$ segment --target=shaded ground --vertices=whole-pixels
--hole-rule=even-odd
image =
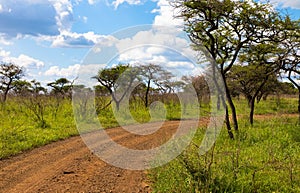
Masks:
[[[83,142],[79,136],[70,138],[66,140],[57,142],[38,148],[32,150],[14,157],[0,161],[0,192],[68,192],[114,192],[118,193],[125,192],[151,192],[151,188],[148,184],[146,171],[134,171],[117,168],[105,163],[92,153]],[[158,146],[163,143],[172,136],[178,127],[179,121],[171,121],[163,124],[162,128],[153,134],[144,136],[134,135],[120,128],[115,128],[106,130],[110,137],[118,143],[133,149],[148,149]],[[147,124],[146,127],[151,129],[155,124]],[[106,141],[102,141],[99,145],[105,145]],[[185,121],[188,127],[190,121]]]

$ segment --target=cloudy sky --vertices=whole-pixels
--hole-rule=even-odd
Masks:
[[[186,44],[181,34],[175,33],[166,34],[161,32],[153,31],[147,31],[149,26],[140,28],[132,26],[137,26],[148,24],[165,25],[181,25],[182,21],[177,19],[173,19],[174,11],[169,5],[168,0],[12,0],[0,0],[0,61],[5,62],[12,62],[26,68],[26,79],[36,79],[44,83],[49,82],[61,77],[74,78],[84,62],[91,58],[91,48],[94,53],[102,53],[101,57],[117,55],[117,58],[123,61],[138,61],[142,60],[152,62],[162,61],[167,63],[171,67],[179,69],[184,66],[193,69],[187,62],[175,56],[177,50],[184,51]],[[291,13],[294,18],[300,18],[300,0],[270,0],[281,8],[285,8]],[[130,45],[133,47],[139,45],[137,42],[148,45],[152,42],[156,42],[158,46],[145,46],[141,49],[124,49]],[[168,57],[161,54],[166,51],[164,45],[170,48],[176,48],[176,50],[169,50]],[[109,50],[110,44],[114,44],[115,50]],[[100,64],[102,61],[96,61],[90,65]],[[164,37],[168,39],[168,42],[163,42]],[[174,38],[170,38],[170,34],[174,34]],[[178,49],[173,45],[180,45]],[[121,41],[116,41],[116,39],[124,39]],[[98,44],[103,46],[93,47]],[[127,29],[131,26],[134,29]],[[102,51],[106,48],[106,52]],[[190,52],[185,50],[187,54]]]

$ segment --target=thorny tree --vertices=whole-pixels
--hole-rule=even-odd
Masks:
[[[14,88],[15,87],[14,82],[20,80],[20,78],[24,76],[24,73],[22,68],[12,63],[2,63],[0,66],[0,90],[1,90],[3,95],[2,100],[3,104],[7,99],[7,96],[10,90]]]
[[[253,1],[213,0],[176,0],[174,4],[175,8],[180,10],[178,17],[184,18],[186,29],[185,29],[194,45],[208,53],[216,62],[224,83],[227,101],[231,109],[233,122],[235,130],[238,130],[238,124],[236,110],[227,84],[226,75],[237,60],[242,49],[245,48],[254,43],[259,44],[262,42],[276,39],[280,31],[277,24],[280,22],[277,12],[273,11],[272,7],[268,4],[263,4]],[[226,108],[226,124],[230,137],[233,138],[230,124],[227,104],[223,104]]]

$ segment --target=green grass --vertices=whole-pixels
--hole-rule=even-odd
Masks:
[[[0,133],[0,160],[23,151],[47,144],[51,142],[67,138],[78,134],[74,121],[72,106],[69,100],[63,100],[59,108],[56,117],[54,113],[56,108],[53,100],[47,99],[46,104],[45,102],[44,117],[45,122],[43,126],[32,111],[28,108],[26,103],[14,98],[15,99],[8,100],[6,104],[0,107],[0,118],[1,122]]]
[[[0,104],[0,118],[1,122],[0,133],[0,159],[6,158],[26,150],[47,144],[51,142],[67,138],[71,136],[78,135],[79,133],[76,127],[71,100],[69,99],[59,99],[58,101],[56,97],[39,97],[38,99],[30,100],[30,98],[20,97],[10,97],[7,102],[3,105]],[[180,111],[180,104],[170,101],[166,104],[158,103],[154,106],[152,106],[150,111],[146,108],[142,102],[137,100],[130,104],[130,109],[122,109],[115,115],[111,107],[112,106],[105,108],[98,111],[98,119],[103,128],[109,128],[121,125],[126,125],[140,123],[144,123],[150,121],[155,121],[180,119],[182,115]],[[197,111],[195,109],[196,105],[188,104],[186,108],[186,118],[196,116]],[[85,117],[79,123],[88,126],[91,121],[89,111]],[[108,98],[103,98],[98,102],[105,106],[109,100]],[[43,118],[42,120],[37,116],[35,112],[40,115],[43,112]],[[87,128],[86,131],[95,130],[95,128]],[[114,117],[118,116],[118,120]]]
[[[255,118],[254,127],[250,126],[247,120],[249,109],[245,100],[235,100],[239,117],[240,130],[234,141],[229,139],[224,128],[221,133],[214,148],[202,156],[198,156],[198,149],[197,145],[192,145],[176,159],[161,167],[151,170],[149,174],[154,192],[300,192],[300,144],[300,135],[297,116],[284,116],[284,114],[296,113],[297,107],[297,100],[293,98],[282,98],[279,102],[275,97],[271,97],[266,101],[262,101],[256,105],[255,113],[268,116],[261,118]],[[1,121],[0,136],[0,160],[23,151],[78,134],[74,120],[72,105],[69,99],[62,99],[58,108],[56,98],[42,98],[30,104],[29,98],[10,98],[5,105],[0,106],[0,117]],[[150,113],[140,100],[131,104],[130,109],[120,110],[120,120],[122,124],[142,123],[149,121],[152,115],[151,121],[163,120],[165,115],[167,120],[176,120],[182,117],[179,104],[171,101],[164,104],[160,103],[152,107]],[[119,122],[115,119],[113,110],[109,107],[98,111],[98,118],[104,128],[119,126]],[[190,118],[197,115],[197,105],[187,104],[185,111],[185,118]],[[36,116],[32,107],[36,102],[40,102],[43,113],[43,122]],[[203,136],[205,129],[199,129],[194,140],[195,144],[199,144]],[[209,104],[201,107],[200,115],[205,116],[209,110]],[[127,114],[132,113],[133,119]]]
[[[279,114],[277,113],[284,114],[292,114],[297,113],[297,107],[298,99],[295,97],[285,98],[281,97],[279,98],[276,96],[269,96],[267,100],[266,101],[262,100],[258,103],[255,104],[255,114],[259,115],[266,114]],[[247,101],[245,99],[241,99],[239,100],[235,99],[234,102],[237,108],[237,114],[241,116],[242,115],[248,115],[250,111]]]
[[[236,101],[238,114],[243,116],[239,116],[239,121],[240,129],[239,133],[235,133],[237,139],[233,140],[229,139],[225,127],[218,138],[214,147],[204,155],[199,155],[198,147],[204,135],[205,128],[200,128],[194,138],[194,142],[179,156],[168,164],[151,170],[149,176],[152,182],[152,187],[154,192],[235,192],[300,192],[300,136],[298,118],[297,116],[283,116],[287,113],[295,113],[297,109],[297,100],[293,99],[281,99],[280,103],[277,103],[273,97],[266,101],[261,101],[257,107],[256,112],[260,114],[269,114],[265,118],[256,120],[253,126],[250,126],[247,120],[247,104],[245,100]]]

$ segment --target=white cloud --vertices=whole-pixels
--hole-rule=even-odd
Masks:
[[[6,46],[14,44],[13,43],[7,40],[2,36],[1,35],[0,33],[0,44],[1,44]]]
[[[31,57],[27,55],[21,54],[17,57],[14,57],[10,56],[11,53],[0,48],[0,61],[7,63],[13,63],[22,67],[29,68],[39,68],[44,66],[44,62],[37,59]]]
[[[88,0],[88,2],[91,6],[92,5],[96,4],[99,0]]]
[[[56,37],[52,44],[52,47],[91,47],[101,42],[105,42],[110,43],[108,42],[113,40],[112,39],[110,36],[99,35],[94,33],[95,32],[79,33],[67,32],[63,32],[63,33]]]
[[[154,20],[154,25],[158,25],[167,26],[172,25],[183,26],[183,20],[178,18],[174,18],[176,15],[178,11],[171,6],[169,0],[158,0],[157,6],[160,8],[152,10],[152,13],[158,13],[160,14],[156,16]]]
[[[50,1],[53,5],[56,11],[56,18],[57,24],[59,28],[60,32],[66,31],[70,31],[72,25],[73,19],[73,9],[72,4],[70,0],[50,0]]]
[[[0,48],[0,58],[5,58],[9,57],[10,53],[10,52],[3,50]]]
[[[194,69],[194,64],[188,61],[170,61],[172,62],[168,62],[166,65],[167,67],[172,68],[183,68],[190,69]]]
[[[72,26],[73,21],[73,6],[71,0],[16,0],[14,1],[0,0],[0,20],[1,26],[0,31],[0,35],[6,39],[25,36],[23,35],[28,35],[36,37],[45,36],[56,36],[65,31],[70,31]],[[76,0],[74,4],[78,3],[82,0]]]
[[[120,56],[120,60],[131,61],[129,60],[138,61],[153,61],[153,56],[172,55],[178,55],[176,56],[182,55],[188,58],[195,58],[196,52],[190,48],[190,43],[187,36],[179,36],[179,34],[183,35],[182,32],[180,33],[177,28],[173,28],[159,27],[155,26],[152,30],[145,31],[141,31],[137,32],[134,36],[130,38],[126,38],[119,40],[116,44],[117,49],[119,50]],[[127,33],[126,31],[123,33]]]
[[[276,5],[277,6],[284,8],[288,8],[288,7],[296,9],[300,9],[300,1],[298,0],[271,0],[270,2]]]
[[[69,66],[66,68],[61,68],[58,66],[52,66],[43,74],[46,76],[64,77],[67,78],[75,78],[77,75],[80,68],[80,64],[77,64]]]
[[[1,25],[0,32],[1,36],[9,38],[25,35],[37,36],[42,35],[51,35],[51,36],[59,34],[57,23],[55,18],[56,12],[54,8],[49,1],[39,0],[16,0],[14,1],[0,0],[1,7],[2,11],[0,13],[0,21]]]
[[[116,10],[118,7],[118,6],[124,3],[128,3],[130,5],[137,5],[142,4],[141,0],[116,0],[112,2],[112,4]]]
[[[83,16],[82,18],[84,23],[87,23],[88,19],[86,16]]]
[[[91,88],[96,85],[99,84],[96,79],[93,79],[92,77],[97,75],[99,70],[104,68],[108,65],[104,64],[87,64],[85,65],[81,65],[79,70],[78,73],[78,79],[76,79],[75,84],[81,84],[86,86],[87,87],[91,87]]]

